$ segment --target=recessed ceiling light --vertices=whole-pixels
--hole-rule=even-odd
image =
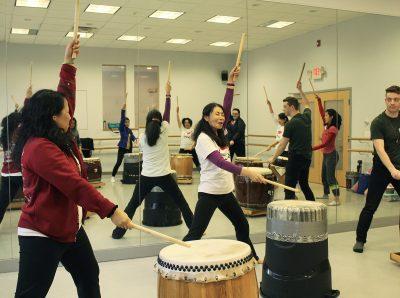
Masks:
[[[146,37],[144,36],[135,36],[127,35],[123,35],[118,38],[117,39],[117,40],[124,41],[134,41],[138,42],[144,39]]]
[[[166,42],[166,43],[179,44],[186,44],[192,40],[188,39],[171,39],[167,41]]]
[[[84,38],[87,39],[92,37],[93,35],[93,33],[91,32],[78,32],[78,33],[80,36],[80,38]],[[75,32],[70,31],[72,32],[68,32],[66,36],[67,37],[73,37],[74,33]]]
[[[229,42],[225,42],[221,41],[219,42],[215,42],[210,44],[210,46],[225,47],[227,47],[234,44],[235,43]]]
[[[15,6],[18,7],[25,7],[42,8],[48,8],[50,1],[51,0],[16,0],[16,2]]]
[[[29,33],[29,29],[13,28],[11,30],[11,34],[13,34],[28,35]]]
[[[115,14],[120,8],[119,6],[115,6],[103,5],[90,4],[86,9],[85,12],[97,13],[108,14]]]
[[[209,22],[218,23],[229,24],[239,19],[240,19],[240,17],[230,16],[226,16],[218,15],[211,18],[206,21]]]
[[[166,11],[162,11],[158,10],[148,17],[154,18],[167,19],[176,19],[182,15],[184,14],[184,12]]]
[[[296,22],[284,21],[276,21],[272,23],[266,26],[266,27],[270,28],[274,28],[279,29],[286,27],[295,23]]]

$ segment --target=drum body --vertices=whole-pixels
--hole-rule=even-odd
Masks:
[[[234,178],[235,189],[236,197],[239,203],[242,207],[251,208],[265,208],[273,200],[275,187],[270,184],[265,184],[252,182],[249,177],[235,175]],[[277,181],[275,176],[270,169],[264,168],[255,167],[251,169],[258,170],[267,180]]]
[[[138,183],[141,171],[142,165],[142,157],[141,153],[128,153],[124,155],[123,176],[122,183],[125,184],[134,184]]]
[[[89,182],[99,182],[101,181],[102,173],[102,169],[100,160],[101,159],[92,157],[93,158],[83,158],[84,164],[86,168],[88,179]]]
[[[307,201],[283,200],[270,203],[267,210],[267,232],[265,261],[263,267],[263,276],[261,286],[261,293],[263,297],[274,298],[314,298],[335,297],[330,295],[332,291],[331,284],[331,270],[328,258],[327,207],[321,203]]]
[[[143,218],[142,222],[144,225],[158,227],[163,227],[180,225],[182,222],[180,209],[176,205],[173,199],[163,191],[160,187],[156,186],[151,191],[145,198],[145,206],[143,212]],[[173,171],[172,174],[176,182],[176,172]]]
[[[225,297],[248,298],[254,298],[259,297],[257,280],[254,267],[256,263],[252,255],[250,247],[245,243],[233,240],[211,239],[203,240],[191,241],[192,248],[188,248],[176,245],[166,247],[160,251],[155,267],[158,272],[158,298],[165,298],[177,297],[181,298],[220,298]]]
[[[182,154],[178,153],[180,154],[175,154],[171,155],[170,162],[171,160],[171,169],[176,171],[178,184],[179,183],[183,180],[192,180],[193,172],[193,158],[191,154]]]

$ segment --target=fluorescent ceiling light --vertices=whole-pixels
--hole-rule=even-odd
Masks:
[[[296,22],[284,21],[275,21],[275,22],[266,26],[266,27],[270,28],[274,28],[279,29],[286,27],[295,23]]]
[[[92,37],[93,35],[93,33],[91,32],[78,32],[78,33],[80,36],[80,38],[85,38],[87,39]],[[69,33],[65,36],[68,37],[73,37],[73,34],[75,33],[71,32],[67,32]]]
[[[215,42],[210,44],[210,46],[225,47],[227,47],[234,44],[235,43],[229,42],[225,42],[221,41],[219,42]]]
[[[48,8],[50,1],[51,0],[16,0],[16,2],[15,6],[18,7],[25,7],[42,8]]]
[[[186,44],[190,42],[192,40],[188,39],[171,39],[167,41],[166,42],[166,43],[179,44]]]
[[[176,19],[182,15],[184,14],[184,12],[166,11],[162,11],[158,10],[148,17],[154,18],[167,19]]]
[[[29,33],[29,29],[13,28],[11,30],[11,34],[13,34],[28,35]]]
[[[86,9],[85,12],[99,13],[106,14],[115,14],[120,8],[119,6],[115,6],[103,5],[90,4]]]
[[[229,24],[241,18],[239,17],[229,16],[225,16],[217,15],[212,18],[208,19],[207,22],[220,23],[225,24]]]
[[[150,67],[146,67],[147,70],[152,70],[152,67],[148,66]]]
[[[125,41],[134,41],[138,42],[144,39],[146,37],[144,36],[135,36],[127,35],[123,35],[121,36],[116,40]]]

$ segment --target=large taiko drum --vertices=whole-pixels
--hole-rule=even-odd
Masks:
[[[100,160],[101,159],[96,157],[92,157],[90,158],[83,158],[84,165],[86,168],[88,180],[90,182],[97,182],[101,181],[102,175],[102,168]]]
[[[262,163],[261,159],[254,157],[236,157],[235,161],[233,162],[237,165],[241,165],[245,167],[263,167],[263,163]]]
[[[155,267],[158,273],[158,298],[220,298],[224,297],[247,298],[258,298],[259,294],[255,266],[256,262],[248,244],[234,240],[212,239],[194,241],[188,242],[193,246],[189,248],[181,246],[175,244],[164,248],[160,252]]]
[[[127,153],[125,154],[124,155],[123,176],[122,183],[125,184],[134,184],[138,183],[141,171],[142,165],[142,154],[140,153]]]
[[[242,207],[251,208],[265,208],[272,200],[273,202],[275,188],[272,184],[265,184],[253,182],[248,177],[235,175],[234,180],[236,197],[239,203]],[[269,180],[276,181],[276,177],[275,176],[270,169],[266,168],[254,167],[249,168],[259,172],[264,178]]]
[[[265,261],[263,267],[263,276],[261,286],[261,292],[262,296],[270,298],[317,298],[338,297],[338,291],[332,291],[331,282],[331,270],[328,255],[327,208],[324,204],[310,201],[288,200],[279,200],[269,204],[267,209],[266,248]]]
[[[171,165],[171,169],[176,171],[177,177],[177,182],[180,183],[192,183],[193,169],[193,158],[191,154],[184,154],[178,153],[180,154],[172,154],[170,159]]]

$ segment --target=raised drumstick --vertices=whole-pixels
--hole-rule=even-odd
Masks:
[[[170,82],[171,72],[171,61],[169,61],[168,64],[168,68],[167,81]]]
[[[267,93],[266,88],[267,87],[263,86],[264,91],[267,103],[269,102],[268,96]]]
[[[176,100],[178,108],[179,106],[179,100],[177,95]]]
[[[243,33],[242,33],[239,49],[236,62],[236,67],[238,67],[240,65],[242,52],[243,50],[245,35],[247,34]]]
[[[75,0],[75,9],[74,24],[73,39],[76,40],[77,38],[79,26],[80,12],[80,0]],[[76,54],[74,51],[72,54],[72,58],[74,58],[75,59],[77,55]]]
[[[314,95],[317,96],[318,96],[316,92],[312,82],[311,79],[312,78],[309,78],[309,82],[313,91]]]
[[[130,227],[141,231],[147,233],[151,235],[169,242],[171,242],[178,245],[190,248],[191,246],[190,244],[183,241],[169,236],[158,232],[151,229],[146,228],[142,226],[132,223],[130,226]]]
[[[32,80],[33,74],[32,76],[33,70],[33,63],[31,60],[30,65],[30,69],[29,78],[30,86],[32,86]]]
[[[305,68],[305,64],[306,64],[304,61],[302,68],[299,79],[298,81],[301,82],[304,70]]]

